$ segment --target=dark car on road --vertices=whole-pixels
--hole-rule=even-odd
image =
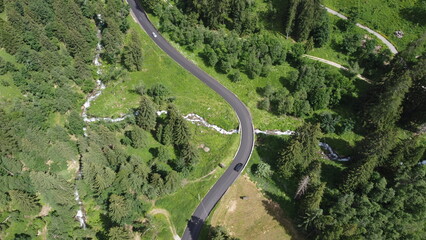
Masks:
[[[234,168],[234,170],[238,172],[242,169],[243,165],[242,163],[238,163]]]

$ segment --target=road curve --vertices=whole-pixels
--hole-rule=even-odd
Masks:
[[[223,86],[217,81],[194,64],[187,59],[166,41],[152,24],[137,0],[127,0],[135,17],[141,26],[148,34],[155,43],[166,53],[179,64],[207,85],[216,92],[230,104],[236,113],[239,120],[239,131],[241,135],[240,144],[238,151],[229,167],[207,194],[196,209],[187,225],[184,233],[182,239],[198,239],[203,223],[213,208],[232,184],[236,180],[240,173],[233,170],[236,164],[242,163],[245,167],[252,153],[254,142],[254,130],[251,115],[246,106],[230,91]]]

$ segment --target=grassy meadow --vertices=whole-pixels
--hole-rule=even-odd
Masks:
[[[136,108],[139,103],[139,95],[134,91],[136,87],[142,84],[148,88],[156,83],[160,83],[167,87],[176,98],[175,103],[182,114],[195,113],[201,116],[209,122],[217,125],[225,129],[235,129],[238,125],[238,121],[229,104],[224,101],[221,97],[199,80],[180,66],[164,53],[149,37],[134,20],[129,17],[130,29],[137,32],[142,41],[142,46],[144,57],[142,71],[129,73],[129,77],[120,81],[108,84],[105,90],[89,109],[88,114],[93,116],[102,117],[116,117],[131,112],[132,108]]]
[[[396,45],[397,49],[401,50],[406,47],[409,42],[415,40],[425,33],[426,19],[426,15],[425,8],[419,8],[423,1],[411,0],[400,1],[394,0],[325,0],[324,5],[342,13],[347,15],[352,9],[357,9],[359,22],[382,34],[389,40]],[[404,33],[404,37],[399,39],[393,33],[398,30],[402,30]]]

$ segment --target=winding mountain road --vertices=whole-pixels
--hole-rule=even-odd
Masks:
[[[138,22],[156,44],[166,53],[179,64],[207,85],[216,92],[230,104],[236,113],[239,120],[239,131],[241,135],[240,144],[238,151],[229,167],[207,194],[196,209],[190,219],[183,235],[182,239],[198,239],[203,223],[213,208],[240,174],[240,172],[235,171],[234,168],[238,163],[242,163],[245,167],[251,155],[254,144],[254,129],[251,115],[246,106],[230,91],[223,86],[216,80],[202,70],[186,58],[181,54],[165,40],[149,20],[143,9],[137,0],[127,0],[130,6],[132,11]]]

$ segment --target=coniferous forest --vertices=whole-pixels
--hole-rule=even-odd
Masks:
[[[44,239],[130,239],[127,226],[131,225],[134,232],[144,232],[148,225],[139,221],[149,209],[149,200],[174,192],[180,184],[182,176],[190,172],[198,157],[191,140],[191,132],[173,102],[173,94],[160,83],[147,89],[139,85],[138,94],[142,95],[139,107],[134,109],[135,115],[119,123],[99,122],[86,127],[80,108],[84,103],[86,95],[94,89],[97,76],[93,63],[97,41],[97,28],[102,36],[102,48],[101,57],[111,70],[100,79],[105,83],[113,81],[131,71],[137,71],[143,62],[143,55],[137,35],[129,31],[128,20],[129,8],[121,0],[105,1],[76,1],[70,0],[34,1],[21,0],[17,1],[2,1],[2,12],[7,17],[1,19],[1,47],[4,51],[1,61],[2,86],[16,86],[17,92],[15,98],[0,103],[0,115],[2,126],[0,132],[1,150],[0,239],[33,239],[40,235]],[[128,149],[144,149],[153,138],[164,144],[152,149],[154,158],[143,161],[138,154],[129,154]],[[96,217],[85,211],[80,199],[85,199],[85,204],[101,206],[104,214]],[[160,105],[168,110],[168,115],[157,117]],[[123,38],[127,35],[133,40],[125,43]],[[58,124],[59,115],[65,122]],[[91,218],[92,226],[84,218]]]
[[[336,20],[327,13],[320,0],[177,0],[171,1],[141,0],[141,4],[162,34],[195,62],[232,91],[248,106],[254,117],[262,116],[266,126],[277,128],[272,122],[289,121],[293,134],[289,136],[257,136],[256,149],[244,174],[255,180],[268,198],[278,203],[303,239],[425,239],[426,232],[426,26],[420,22],[424,32],[394,54],[375,38],[358,31],[356,24],[360,19],[356,9],[351,10],[347,20]],[[112,88],[128,82],[144,69],[148,48],[144,49],[145,40],[131,25],[130,9],[125,0],[0,0],[0,239],[137,239],[168,239],[161,233],[169,227],[156,228],[159,220],[149,214],[156,200],[175,194],[202,168],[198,134],[210,134],[195,129],[183,116],[178,94],[160,79],[146,87],[141,79],[137,86],[129,90],[138,101],[120,121],[103,120],[93,121],[86,115],[87,101],[107,86]],[[340,70],[306,58],[320,49],[332,50],[347,70]],[[207,225],[204,237],[208,239],[235,239],[225,227]],[[351,160],[343,162],[332,161],[321,146],[325,142],[333,146]],[[184,216],[176,223],[179,235],[191,212]],[[417,4],[426,13],[426,5]]]

